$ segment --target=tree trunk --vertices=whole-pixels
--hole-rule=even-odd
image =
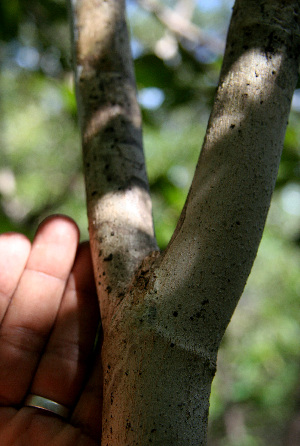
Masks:
[[[141,120],[135,96],[135,84],[126,25],[123,0],[72,0],[72,12],[77,96],[82,135],[90,235],[104,334],[102,353],[104,380],[103,425],[102,444],[111,446],[156,445],[205,445],[211,383],[215,374],[217,353],[222,337],[243,290],[258,248],[275,182],[293,92],[298,79],[299,37],[299,2],[294,0],[237,0],[233,12],[219,84],[205,139],[188,197],[175,232],[165,252],[158,254],[153,230],[151,207],[142,151]]]

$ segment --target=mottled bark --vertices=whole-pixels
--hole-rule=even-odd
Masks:
[[[136,88],[131,54],[124,10],[124,0],[71,0],[73,28],[73,45],[75,53],[75,71],[79,118],[82,131],[83,158],[85,173],[90,238],[94,260],[95,276],[101,301],[101,312],[103,325],[110,319],[124,295],[124,291],[137,267],[148,253],[157,249],[153,228],[151,203],[142,147],[141,114],[136,99]]]
[[[73,16],[76,22],[78,103],[81,118],[91,239],[101,310],[104,321],[104,339],[102,353],[104,377],[103,429],[102,444],[114,446],[155,444],[160,445],[205,445],[210,389],[215,370],[218,347],[249,275],[262,234],[276,177],[293,92],[298,76],[300,37],[299,1],[276,0],[237,0],[234,8],[220,80],[204,143],[189,194],[177,228],[165,253],[158,255],[146,256],[156,249],[152,229],[151,210],[141,149],[140,115],[135,100],[135,89],[122,1],[82,0],[73,3]],[[134,270],[144,258],[142,265],[133,277]]]

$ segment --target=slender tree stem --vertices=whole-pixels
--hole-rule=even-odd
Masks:
[[[160,269],[157,273],[160,292],[168,294],[175,311],[180,304],[181,310],[173,322],[172,332],[179,338],[186,339],[189,345],[212,346],[212,337],[217,348],[243,290],[257,252],[275,184],[290,108],[292,96],[298,80],[299,54],[299,1],[278,1],[237,0],[233,12],[219,85],[203,146],[187,201],[177,228],[164,256]]]
[[[101,312],[103,324],[110,320],[117,306],[124,296],[124,290],[131,280],[133,273],[146,255],[157,248],[153,228],[151,203],[142,147],[141,117],[136,98],[136,89],[129,41],[125,18],[124,0],[72,0],[72,31],[75,49],[76,83],[79,116],[81,124],[90,238],[98,290],[101,297]]]

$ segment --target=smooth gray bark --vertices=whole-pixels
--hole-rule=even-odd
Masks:
[[[219,85],[202,150],[188,197],[178,225],[167,250],[160,256],[157,252],[152,227],[151,208],[141,147],[140,116],[135,98],[135,87],[125,22],[123,1],[73,0],[73,17],[77,65],[76,76],[78,103],[81,120],[90,232],[104,333],[102,356],[104,378],[103,427],[102,444],[114,446],[155,444],[160,445],[205,445],[211,382],[215,372],[218,347],[249,275],[262,234],[277,173],[292,96],[298,77],[300,38],[299,1],[270,0],[237,0],[233,12]]]
[[[125,5],[123,0],[71,0],[71,8],[73,45],[75,54],[75,72],[79,119],[82,131],[83,158],[85,173],[90,239],[94,257],[95,277],[101,297],[101,312],[103,325],[110,319],[116,307],[124,295],[124,291],[137,267],[146,255],[157,248],[153,228],[151,203],[142,147],[141,117],[136,97],[136,88],[124,10]]]

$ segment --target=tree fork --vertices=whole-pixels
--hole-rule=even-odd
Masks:
[[[72,0],[73,33],[76,58],[76,83],[79,114],[81,123],[91,244],[104,333],[102,356],[104,379],[103,425],[102,444],[113,446],[156,444],[161,445],[205,445],[210,391],[220,342],[245,285],[260,241],[275,182],[292,96],[298,77],[300,38],[299,2],[294,0],[237,0],[234,7],[219,84],[205,139],[189,194],[176,230],[165,252],[159,256],[148,254],[157,250],[153,229],[150,201],[142,151],[141,120],[135,96],[135,85],[124,11],[124,0]]]

